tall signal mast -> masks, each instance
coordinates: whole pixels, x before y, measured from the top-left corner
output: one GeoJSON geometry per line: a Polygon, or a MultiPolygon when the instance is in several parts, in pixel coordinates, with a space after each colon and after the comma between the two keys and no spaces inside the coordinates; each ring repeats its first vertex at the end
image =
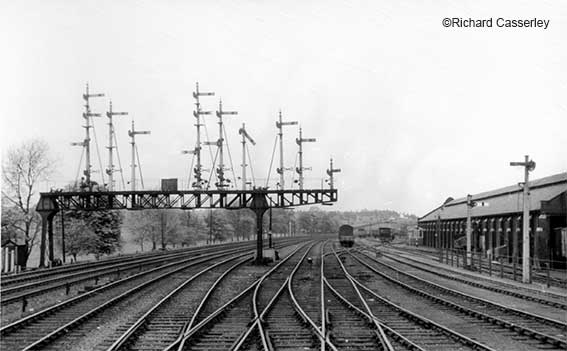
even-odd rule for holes
{"type": "Polygon", "coordinates": [[[201,122],[201,115],[210,115],[212,111],[202,111],[199,97],[204,96],[215,96],[214,92],[199,92],[199,84],[197,81],[195,93],[193,91],[193,96],[195,100],[195,110],[193,111],[193,115],[197,120],[195,125],[197,130],[197,139],[195,149],[190,151],[185,151],[182,153],[190,153],[196,156],[196,165],[194,169],[195,177],[195,182],[192,183],[193,188],[200,189],[203,187],[204,181],[202,178],[202,174],[201,149],[202,142],[201,141],[200,127],[204,125],[201,122]]]}
{"type": "Polygon", "coordinates": [[[334,159],[330,158],[330,167],[326,172],[329,176],[329,185],[331,190],[334,189],[334,173],[338,173],[341,172],[341,169],[334,169],[333,166],[333,160],[334,159]]]}
{"type": "Polygon", "coordinates": [[[299,166],[300,167],[296,168],[296,171],[299,175],[299,186],[300,190],[303,190],[304,186],[304,178],[303,171],[305,170],[309,170],[312,168],[308,167],[303,167],[303,146],[302,148],[303,143],[308,142],[314,142],[317,140],[314,138],[303,138],[302,135],[302,130],[300,127],[299,132],[299,138],[296,139],[296,142],[299,146],[299,166]]]}
{"type": "MultiPolygon", "coordinates": [[[[131,138],[132,151],[131,160],[131,190],[134,191],[136,190],[136,158],[138,158],[138,162],[139,164],[139,157],[136,146],[135,141],[135,135],[148,135],[152,133],[149,131],[136,131],[134,125],[134,120],[132,120],[132,129],[128,131],[128,134],[131,138]]],[[[143,188],[143,181],[141,177],[142,183],[143,188]]],[[[141,169],[140,174],[141,176],[141,169]]]]}
{"type": "Polygon", "coordinates": [[[105,170],[109,177],[109,191],[114,191],[114,184],[113,173],[117,171],[114,169],[113,158],[113,149],[117,147],[113,145],[113,142],[115,137],[115,133],[113,123],[113,116],[117,116],[128,115],[128,112],[114,112],[112,109],[112,101],[110,101],[109,106],[109,111],[106,112],[106,116],[108,117],[109,121],[108,126],[109,124],[109,143],[107,147],[109,152],[109,159],[108,168],[105,170]]]}
{"type": "Polygon", "coordinates": [[[219,165],[217,169],[217,174],[218,182],[215,184],[219,190],[228,187],[227,182],[230,182],[230,180],[225,178],[224,173],[225,169],[224,165],[223,152],[224,137],[223,136],[223,116],[228,115],[235,115],[239,113],[235,111],[223,111],[222,106],[222,99],[219,102],[219,110],[216,111],[216,115],[219,119],[218,123],[219,127],[219,138],[216,143],[218,148],[219,156],[219,165]]]}
{"type": "Polygon", "coordinates": [[[279,185],[281,190],[285,189],[285,185],[284,172],[285,171],[284,164],[283,141],[283,126],[290,125],[298,125],[298,121],[282,122],[282,114],[280,109],[279,114],[279,119],[276,123],[276,126],[279,130],[278,136],[279,136],[280,161],[280,167],[276,171],[280,176],[280,180],[279,185]]]}
{"type": "Polygon", "coordinates": [[[247,167],[246,160],[246,142],[247,138],[253,145],[257,144],[255,142],[246,131],[245,128],[245,124],[243,123],[241,128],[239,130],[239,134],[243,135],[242,136],[242,186],[242,190],[247,190],[247,186],[246,165],[247,167]]]}
{"type": "Polygon", "coordinates": [[[86,87],[86,91],[83,95],[83,99],[85,100],[85,112],[83,113],[83,117],[85,120],[85,125],[82,127],[85,128],[85,138],[83,142],[75,142],[70,145],[77,146],[83,146],[86,153],[85,168],[84,172],[85,178],[85,182],[89,189],[92,190],[91,175],[92,171],[92,167],[90,157],[90,129],[93,127],[90,122],[91,117],[98,117],[102,116],[98,113],[91,113],[89,99],[93,97],[102,97],[105,95],[101,93],[93,94],[89,93],[89,86],[87,82],[86,87]]]}

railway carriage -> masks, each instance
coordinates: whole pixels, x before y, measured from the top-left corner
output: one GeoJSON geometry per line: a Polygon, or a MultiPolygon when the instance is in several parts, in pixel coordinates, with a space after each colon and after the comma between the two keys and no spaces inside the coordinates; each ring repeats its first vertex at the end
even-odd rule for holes
{"type": "Polygon", "coordinates": [[[380,227],[377,232],[376,235],[372,235],[377,238],[382,242],[385,243],[390,243],[393,239],[393,237],[392,228],[386,227],[380,227]]]}
{"type": "Polygon", "coordinates": [[[339,241],[342,247],[352,247],[354,244],[354,230],[352,226],[348,225],[341,225],[339,229],[339,241]]]}

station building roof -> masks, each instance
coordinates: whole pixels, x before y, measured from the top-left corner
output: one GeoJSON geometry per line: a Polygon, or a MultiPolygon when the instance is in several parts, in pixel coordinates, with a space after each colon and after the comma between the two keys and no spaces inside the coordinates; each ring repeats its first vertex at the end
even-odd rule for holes
{"type": "MultiPolygon", "coordinates": [[[[472,209],[471,217],[495,216],[503,214],[508,214],[521,213],[523,204],[522,199],[523,189],[520,184],[514,185],[494,190],[472,195],[472,201],[488,203],[488,206],[477,206],[472,209]]],[[[542,207],[542,202],[550,201],[560,196],[564,198],[567,191],[567,172],[563,172],[555,175],[529,181],[530,193],[529,199],[530,205],[530,211],[540,211],[542,207]]],[[[436,208],[419,219],[420,222],[435,221],[440,217],[442,219],[457,219],[466,218],[467,206],[466,204],[467,196],[449,201],[443,205],[436,208]]]]}

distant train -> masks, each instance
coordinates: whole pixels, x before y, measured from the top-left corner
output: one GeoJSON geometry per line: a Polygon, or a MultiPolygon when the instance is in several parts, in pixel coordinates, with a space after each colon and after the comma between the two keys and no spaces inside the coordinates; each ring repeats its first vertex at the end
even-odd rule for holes
{"type": "Polygon", "coordinates": [[[393,239],[394,237],[392,232],[392,228],[386,227],[379,227],[377,231],[375,230],[372,231],[372,236],[375,238],[379,239],[381,242],[386,243],[390,243],[393,239]]]}
{"type": "Polygon", "coordinates": [[[352,247],[354,244],[354,230],[352,226],[348,225],[341,225],[339,229],[339,241],[342,247],[352,247]]]}

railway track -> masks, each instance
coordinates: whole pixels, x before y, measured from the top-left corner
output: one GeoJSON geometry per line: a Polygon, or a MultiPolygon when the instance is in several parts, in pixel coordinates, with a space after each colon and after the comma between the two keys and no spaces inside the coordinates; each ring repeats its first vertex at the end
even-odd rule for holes
{"type": "MultiPolygon", "coordinates": [[[[306,313],[297,302],[297,294],[293,289],[292,282],[300,267],[312,266],[312,256],[320,255],[320,246],[323,244],[319,242],[310,246],[297,262],[293,262],[287,267],[292,267],[284,280],[279,276],[274,275],[275,280],[263,280],[256,288],[254,302],[256,321],[256,328],[262,349],[267,350],[315,350],[323,338],[323,334],[318,332],[318,325],[306,313]],[[275,292],[269,289],[261,288],[265,286],[278,288],[275,292]],[[260,301],[270,299],[261,309],[260,301]]],[[[312,291],[312,295],[318,295],[316,291],[312,291]]]]}
{"type": "Polygon", "coordinates": [[[250,251],[246,249],[240,249],[240,253],[232,249],[224,252],[212,254],[205,257],[191,258],[161,266],[148,271],[142,272],[119,281],[106,285],[63,302],[3,327],[0,331],[1,339],[0,346],[6,350],[13,350],[20,349],[24,350],[45,349],[59,342],[59,345],[65,345],[65,337],[73,338],[73,332],[80,331],[81,326],[116,305],[124,301],[136,304],[138,299],[142,299],[145,293],[155,294],[157,289],[162,294],[173,286],[179,283],[180,278],[175,275],[186,274],[191,275],[212,260],[219,259],[227,256],[242,255],[250,251]]]}
{"type": "Polygon", "coordinates": [[[0,328],[1,350],[76,350],[79,342],[82,349],[102,351],[201,350],[458,350],[531,350],[535,348],[564,349],[566,337],[565,323],[502,306],[455,291],[409,274],[406,266],[399,262],[394,265],[382,262],[357,249],[340,250],[320,241],[299,244],[282,260],[270,268],[252,265],[250,248],[234,248],[210,254],[204,253],[149,269],[107,284],[0,328]]]}
{"type": "Polygon", "coordinates": [[[94,270],[103,267],[114,267],[119,264],[143,261],[156,258],[161,259],[171,256],[173,257],[189,253],[196,253],[212,249],[217,250],[229,247],[235,247],[253,244],[253,242],[239,242],[237,243],[227,243],[188,248],[169,251],[150,252],[146,253],[125,255],[93,261],[79,262],[51,268],[31,270],[14,274],[3,274],[0,285],[3,291],[9,287],[20,285],[35,281],[41,281],[47,278],[54,278],[58,276],[68,277],[71,272],[82,272],[94,270]]]}
{"type": "MultiPolygon", "coordinates": [[[[7,287],[2,287],[2,293],[1,305],[4,306],[15,302],[19,302],[25,298],[29,299],[34,296],[49,292],[61,288],[77,290],[81,288],[80,283],[88,283],[95,282],[95,285],[109,281],[121,276],[126,276],[134,272],[140,272],[143,270],[150,269],[186,257],[197,257],[216,251],[211,248],[202,248],[204,249],[195,250],[167,255],[162,254],[155,257],[137,259],[132,259],[122,263],[117,262],[107,263],[93,267],[83,267],[79,270],[73,269],[69,272],[58,272],[35,279],[22,284],[15,283],[11,284],[7,287]]],[[[235,247],[244,247],[244,245],[235,247]]]]}
{"type": "MultiPolygon", "coordinates": [[[[333,251],[324,256],[323,261],[324,285],[325,283],[324,293],[326,322],[330,340],[338,350],[395,350],[390,341],[385,335],[380,325],[375,323],[374,319],[364,311],[365,308],[356,291],[351,285],[347,277],[341,269],[340,261],[333,251]]],[[[404,349],[399,347],[395,349],[404,349]]]]}
{"type": "Polygon", "coordinates": [[[456,273],[446,268],[435,265],[422,262],[400,254],[394,255],[386,253],[373,247],[363,247],[377,253],[410,269],[417,269],[450,280],[472,286],[518,298],[561,309],[567,310],[567,297],[548,292],[538,291],[524,287],[499,282],[497,283],[492,280],[475,276],[462,272],[456,273]]]}
{"type": "Polygon", "coordinates": [[[175,341],[184,330],[194,325],[194,318],[189,320],[189,316],[195,316],[199,311],[200,304],[207,295],[213,289],[234,270],[243,265],[251,262],[252,256],[248,255],[241,259],[229,258],[206,268],[181,284],[140,317],[125,331],[121,335],[111,338],[112,343],[98,349],[111,351],[118,350],[162,350],[175,341]]]}
{"type": "MultiPolygon", "coordinates": [[[[190,257],[202,257],[220,250],[246,248],[253,248],[254,244],[250,242],[216,245],[210,247],[196,248],[168,254],[161,254],[149,258],[144,256],[137,260],[131,259],[124,263],[113,262],[102,265],[98,264],[93,268],[83,266],[81,270],[76,267],[69,267],[69,273],[57,268],[55,273],[45,271],[39,275],[35,275],[35,280],[28,276],[25,281],[13,282],[2,288],[2,323],[6,324],[30,314],[34,311],[59,303],[77,294],[82,294],[85,289],[92,289],[102,285],[108,284],[120,279],[179,260],[190,257]]],[[[285,243],[297,242],[297,239],[289,239],[285,240],[278,240],[278,242],[285,243]]]]}
{"type": "MultiPolygon", "coordinates": [[[[485,258],[479,263],[475,256],[474,268],[480,273],[490,275],[499,275],[502,273],[503,277],[510,280],[518,280],[521,276],[521,268],[519,263],[514,274],[514,269],[512,265],[489,260],[485,258]]],[[[567,288],[567,279],[560,279],[553,277],[548,278],[545,271],[532,268],[532,282],[547,285],[562,288],[567,288]]],[[[417,250],[413,248],[406,247],[403,251],[407,252],[409,251],[432,260],[439,260],[439,254],[433,253],[431,251],[421,250],[417,250]]],[[[391,247],[392,250],[402,250],[400,249],[391,247]]]]}
{"type": "MultiPolygon", "coordinates": [[[[233,297],[229,299],[223,297],[222,291],[216,288],[216,300],[212,293],[209,299],[202,308],[203,313],[198,313],[193,327],[188,329],[177,341],[168,346],[167,350],[229,350],[246,347],[253,350],[258,346],[259,339],[258,334],[254,332],[254,328],[250,328],[257,320],[255,312],[255,306],[257,311],[256,299],[262,294],[275,292],[271,289],[263,291],[259,294],[260,289],[256,288],[263,282],[269,279],[272,284],[281,278],[280,270],[288,271],[301,259],[300,255],[306,251],[306,243],[295,250],[259,278],[246,284],[244,288],[233,297]],[[270,278],[275,275],[273,280],[270,278]]],[[[267,300],[262,296],[262,302],[267,300]]]]}
{"type": "MultiPolygon", "coordinates": [[[[341,269],[349,281],[352,288],[356,290],[359,298],[363,302],[369,316],[384,330],[384,334],[392,341],[396,350],[400,349],[415,350],[421,351],[426,350],[494,350],[484,345],[463,335],[393,303],[368,288],[348,272],[343,263],[339,262],[341,269]]],[[[359,306],[350,306],[354,309],[358,309],[360,313],[364,313],[359,306]]],[[[346,298],[340,297],[345,302],[346,298]]],[[[339,293],[334,291],[335,295],[339,293]]]]}
{"type": "Polygon", "coordinates": [[[218,263],[197,274],[170,293],[135,321],[127,330],[123,330],[116,334],[106,343],[97,349],[110,351],[119,350],[163,350],[173,343],[181,341],[185,333],[190,330],[199,322],[205,318],[207,314],[215,311],[205,311],[205,305],[211,305],[215,306],[222,302],[217,295],[221,295],[220,291],[235,285],[245,286],[248,280],[255,278],[248,264],[253,256],[246,256],[235,263],[230,259],[218,263]],[[241,284],[231,284],[231,278],[241,284]]]}
{"type": "Polygon", "coordinates": [[[544,347],[561,349],[566,347],[565,338],[565,323],[535,315],[477,298],[449,289],[445,288],[389,266],[371,257],[357,253],[348,256],[351,258],[347,267],[357,279],[372,291],[378,291],[382,294],[387,292],[389,298],[394,297],[417,309],[440,312],[437,317],[441,319],[445,318],[448,324],[455,325],[459,324],[457,317],[462,318],[470,328],[456,328],[458,332],[471,336],[471,331],[478,330],[480,334],[474,334],[478,338],[489,335],[484,344],[489,345],[494,339],[506,337],[507,346],[517,350],[528,349],[535,347],[544,347]],[[491,333],[497,333],[490,337],[491,333]]]}

